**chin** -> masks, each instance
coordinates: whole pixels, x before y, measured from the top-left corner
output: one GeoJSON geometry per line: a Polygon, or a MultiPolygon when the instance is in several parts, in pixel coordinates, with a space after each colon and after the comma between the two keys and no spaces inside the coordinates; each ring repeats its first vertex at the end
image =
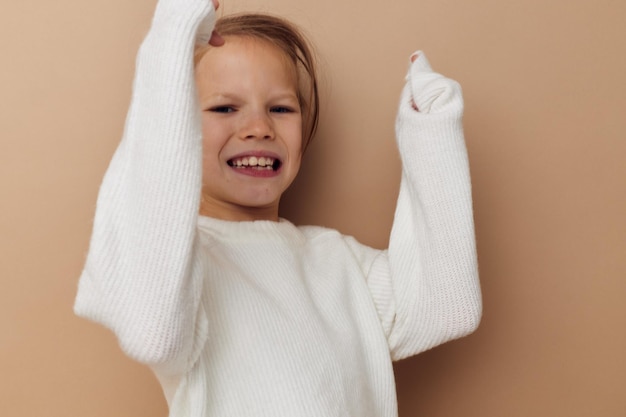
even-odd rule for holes
{"type": "Polygon", "coordinates": [[[257,209],[262,210],[270,209],[274,207],[278,207],[279,197],[257,196],[256,197],[246,198],[238,200],[236,203],[241,206],[253,210],[257,209]]]}

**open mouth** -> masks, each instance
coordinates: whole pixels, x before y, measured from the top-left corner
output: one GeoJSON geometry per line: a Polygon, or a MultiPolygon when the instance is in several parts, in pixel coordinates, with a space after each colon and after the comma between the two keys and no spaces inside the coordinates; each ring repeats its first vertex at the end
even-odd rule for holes
{"type": "Polygon", "coordinates": [[[240,157],[231,159],[227,161],[228,165],[236,169],[245,169],[268,170],[277,171],[282,164],[280,160],[275,158],[267,157],[245,156],[247,157],[240,157]]]}

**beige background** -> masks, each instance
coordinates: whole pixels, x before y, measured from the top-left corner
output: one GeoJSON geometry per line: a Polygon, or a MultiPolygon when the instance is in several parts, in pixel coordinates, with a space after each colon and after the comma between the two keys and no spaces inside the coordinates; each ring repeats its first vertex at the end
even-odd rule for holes
{"type": "MultiPolygon", "coordinates": [[[[399,178],[398,159],[393,141],[393,121],[409,53],[424,48],[436,69],[462,82],[466,100],[466,134],[473,176],[477,233],[485,307],[483,322],[476,334],[397,364],[400,416],[626,416],[626,187],[626,2],[617,0],[424,1],[270,0],[223,0],[226,13],[240,9],[273,11],[301,23],[313,36],[322,57],[324,107],[321,131],[310,149],[302,175],[286,199],[283,214],[296,221],[329,225],[380,248],[386,245],[399,178]]],[[[149,25],[155,0],[59,0],[3,2],[0,19],[0,193],[2,200],[0,223],[0,416],[166,416],[166,409],[158,385],[147,370],[122,356],[112,335],[102,328],[74,317],[71,310],[77,280],[87,247],[98,184],[120,136],[129,98],[135,52],[149,25]]]]}

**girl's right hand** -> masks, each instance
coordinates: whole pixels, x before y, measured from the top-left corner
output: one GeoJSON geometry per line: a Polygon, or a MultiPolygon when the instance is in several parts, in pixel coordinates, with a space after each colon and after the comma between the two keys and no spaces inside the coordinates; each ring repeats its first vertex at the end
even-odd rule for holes
{"type": "MultiPolygon", "coordinates": [[[[210,38],[208,43],[212,46],[217,47],[223,45],[225,42],[223,38],[215,31],[213,31],[210,38]]],[[[213,5],[216,11],[218,10],[219,6],[219,0],[212,0],[213,5]]]]}

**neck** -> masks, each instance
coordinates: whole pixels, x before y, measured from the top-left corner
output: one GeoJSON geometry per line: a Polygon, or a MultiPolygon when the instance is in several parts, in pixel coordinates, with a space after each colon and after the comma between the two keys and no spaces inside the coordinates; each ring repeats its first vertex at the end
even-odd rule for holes
{"type": "Polygon", "coordinates": [[[254,207],[242,206],[234,204],[224,203],[217,203],[213,201],[207,201],[203,199],[200,206],[199,214],[205,216],[230,221],[256,221],[261,220],[278,221],[278,203],[267,206],[259,207],[254,207]]]}

